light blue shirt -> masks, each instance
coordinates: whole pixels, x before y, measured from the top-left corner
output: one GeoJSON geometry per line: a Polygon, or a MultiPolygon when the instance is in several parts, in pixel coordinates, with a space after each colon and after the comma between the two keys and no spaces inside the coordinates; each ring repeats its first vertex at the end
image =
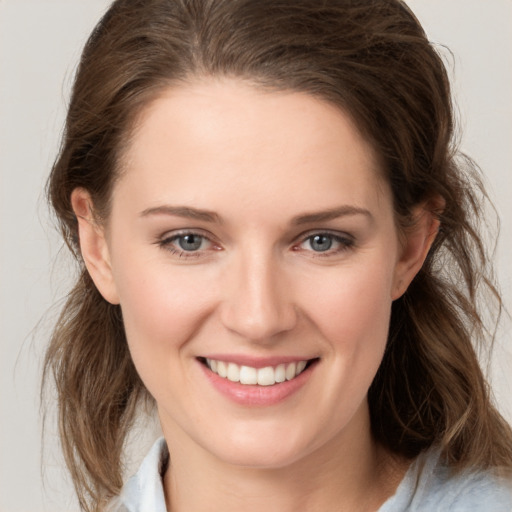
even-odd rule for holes
{"type": "MultiPolygon", "coordinates": [[[[429,450],[417,458],[412,464],[397,489],[396,493],[381,506],[378,512],[512,512],[512,482],[499,479],[489,472],[477,471],[465,472],[452,477],[448,468],[439,463],[439,451],[429,450]]],[[[127,481],[119,498],[114,501],[110,510],[114,512],[167,512],[165,502],[162,480],[162,472],[168,457],[167,447],[164,439],[160,438],[153,446],[142,463],[137,473],[127,481]]]]}

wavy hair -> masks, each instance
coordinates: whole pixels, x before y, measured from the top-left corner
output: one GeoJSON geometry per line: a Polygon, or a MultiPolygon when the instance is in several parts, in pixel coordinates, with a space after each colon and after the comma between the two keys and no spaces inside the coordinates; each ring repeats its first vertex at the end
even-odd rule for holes
{"type": "Polygon", "coordinates": [[[379,155],[383,172],[392,189],[397,222],[405,230],[415,205],[433,198],[442,198],[446,206],[439,214],[441,228],[424,265],[404,295],[393,303],[389,339],[384,358],[368,395],[374,437],[395,454],[411,458],[436,443],[453,469],[502,467],[512,469],[512,431],[490,401],[489,390],[478,361],[476,347],[493,342],[484,324],[478,297],[490,297],[499,313],[502,301],[492,282],[491,266],[477,226],[485,195],[476,165],[457,153],[449,82],[443,61],[408,7],[398,0],[115,0],[91,35],[83,52],[74,82],[61,148],[48,181],[48,197],[58,219],[63,237],[76,259],[81,273],[65,304],[45,357],[43,383],[54,381],[58,395],[60,432],[63,450],[83,511],[99,511],[122,486],[123,447],[142,399],[148,396],[128,353],[120,308],[105,301],[96,289],[81,259],[76,220],[69,199],[76,186],[90,192],[98,219],[108,219],[112,189],[122,170],[122,157],[141,112],[163,89],[210,77],[232,77],[250,81],[255,87],[306,92],[333,104],[349,114],[379,155]]]}

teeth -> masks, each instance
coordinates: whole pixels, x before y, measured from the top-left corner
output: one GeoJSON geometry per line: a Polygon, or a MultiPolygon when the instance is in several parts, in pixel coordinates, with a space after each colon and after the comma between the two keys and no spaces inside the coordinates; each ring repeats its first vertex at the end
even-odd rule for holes
{"type": "Polygon", "coordinates": [[[290,380],[294,378],[296,375],[296,364],[294,363],[290,363],[286,368],[286,373],[285,371],[286,379],[286,380],[290,380]]]}
{"type": "Polygon", "coordinates": [[[228,365],[227,372],[227,379],[233,382],[239,382],[240,378],[240,367],[237,365],[233,363],[229,363],[228,365]]]}
{"type": "Polygon", "coordinates": [[[218,361],[217,364],[217,369],[216,373],[220,376],[224,378],[228,377],[227,376],[227,364],[221,361],[218,361]]]}
{"type": "Polygon", "coordinates": [[[258,385],[265,386],[267,386],[275,384],[275,373],[273,368],[271,367],[266,367],[258,369],[258,385]]]}
{"type": "Polygon", "coordinates": [[[291,380],[303,372],[307,364],[306,360],[284,364],[280,364],[275,367],[270,366],[258,369],[247,366],[241,366],[231,362],[229,363],[210,359],[206,359],[207,364],[211,371],[233,382],[239,382],[245,385],[252,385],[269,386],[289,380],[291,380]]]}
{"type": "Polygon", "coordinates": [[[306,361],[301,361],[297,363],[296,368],[296,376],[300,374],[304,370],[307,363],[306,361]]]}
{"type": "Polygon", "coordinates": [[[244,366],[242,366],[240,370],[240,381],[242,384],[249,385],[253,385],[257,384],[258,378],[258,372],[255,368],[244,366]]]}
{"type": "Polygon", "coordinates": [[[284,382],[286,379],[286,366],[283,364],[281,364],[276,367],[275,372],[275,381],[278,383],[284,382]]]}

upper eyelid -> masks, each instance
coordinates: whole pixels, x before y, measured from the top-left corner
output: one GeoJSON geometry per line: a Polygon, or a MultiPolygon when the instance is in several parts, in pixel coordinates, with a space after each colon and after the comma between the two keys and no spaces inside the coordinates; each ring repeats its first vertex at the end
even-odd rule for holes
{"type": "Polygon", "coordinates": [[[318,235],[329,235],[341,239],[345,239],[355,241],[355,237],[348,232],[328,229],[313,229],[302,233],[294,238],[295,243],[307,240],[313,236],[318,235]]]}
{"type": "Polygon", "coordinates": [[[164,241],[173,239],[178,238],[181,236],[192,235],[197,235],[202,237],[208,240],[214,242],[215,238],[212,234],[205,231],[199,228],[192,228],[188,229],[182,229],[167,231],[157,238],[161,241],[164,241]]]}

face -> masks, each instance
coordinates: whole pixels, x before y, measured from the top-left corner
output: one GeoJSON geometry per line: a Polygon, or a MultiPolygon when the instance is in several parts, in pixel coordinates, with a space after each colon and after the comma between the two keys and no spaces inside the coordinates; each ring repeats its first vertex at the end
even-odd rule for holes
{"type": "Polygon", "coordinates": [[[235,464],[263,467],[283,466],[340,443],[351,443],[369,431],[367,392],[380,363],[385,348],[392,300],[399,294],[410,267],[397,236],[389,188],[382,179],[371,147],[360,135],[349,117],[337,108],[305,94],[292,92],[264,92],[237,81],[211,81],[166,91],[145,110],[124,160],[125,170],[114,189],[103,257],[104,274],[88,265],[103,296],[121,305],[129,347],[137,370],[156,401],[163,429],[172,453],[174,444],[235,464]]]}

